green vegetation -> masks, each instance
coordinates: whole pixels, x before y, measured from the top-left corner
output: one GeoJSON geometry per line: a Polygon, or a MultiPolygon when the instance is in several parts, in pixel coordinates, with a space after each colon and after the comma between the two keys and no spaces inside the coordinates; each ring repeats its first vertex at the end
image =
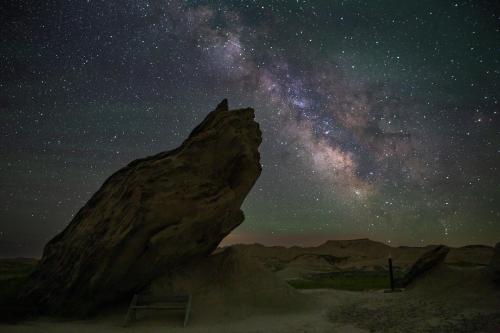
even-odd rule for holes
{"type": "Polygon", "coordinates": [[[38,260],[30,259],[20,258],[18,259],[0,259],[0,301],[3,305],[5,300],[12,299],[17,293],[19,289],[33,270],[38,260]]]}
{"type": "Polygon", "coordinates": [[[339,274],[339,275],[324,277],[316,277],[309,279],[295,279],[286,281],[296,289],[319,289],[328,288],[345,290],[358,291],[389,288],[389,279],[387,275],[361,274],[344,274],[346,275],[339,274]]]}
{"type": "Polygon", "coordinates": [[[20,258],[16,259],[0,259],[0,282],[4,282],[6,280],[13,278],[18,278],[25,277],[31,273],[38,261],[34,259],[20,258]]]}
{"type": "Polygon", "coordinates": [[[448,266],[460,267],[467,268],[475,268],[483,266],[484,267],[489,266],[486,264],[477,263],[471,262],[459,261],[457,262],[449,263],[448,266]]]}
{"type": "Polygon", "coordinates": [[[8,303],[12,300],[14,300],[18,292],[26,280],[27,276],[23,277],[17,277],[6,279],[0,280],[0,306],[6,303],[8,303]]]}
{"type": "Polygon", "coordinates": [[[19,304],[17,300],[17,295],[36,265],[37,261],[33,259],[0,259],[0,322],[14,322],[28,312],[26,308],[19,304]]]}

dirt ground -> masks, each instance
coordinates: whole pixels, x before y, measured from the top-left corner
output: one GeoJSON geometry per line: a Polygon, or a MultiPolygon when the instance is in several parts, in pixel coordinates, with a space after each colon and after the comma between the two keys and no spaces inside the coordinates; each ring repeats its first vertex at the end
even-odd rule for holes
{"type": "Polygon", "coordinates": [[[48,318],[41,318],[35,321],[11,325],[0,326],[0,332],[24,333],[32,332],[91,333],[110,332],[148,333],[161,332],[205,333],[226,332],[242,333],[273,332],[293,333],[304,332],[401,332],[434,333],[449,332],[500,333],[500,288],[493,285],[484,270],[444,267],[422,278],[417,284],[402,292],[394,293],[385,293],[381,290],[360,292],[327,289],[303,290],[313,301],[313,306],[293,312],[269,313],[260,313],[251,308],[245,309],[240,306],[238,310],[240,314],[237,318],[230,315],[213,318],[194,312],[187,327],[182,327],[182,313],[176,314],[157,312],[139,314],[136,322],[125,328],[121,326],[126,308],[118,309],[94,319],[85,321],[58,321],[48,318]]]}
{"type": "Polygon", "coordinates": [[[333,308],[340,306],[349,300],[354,302],[360,298],[367,299],[376,298],[384,294],[378,293],[364,293],[335,290],[308,290],[303,292],[311,295],[317,301],[316,306],[305,311],[265,315],[261,314],[255,315],[250,308],[247,318],[226,318],[210,319],[193,313],[190,321],[187,327],[182,327],[182,314],[167,314],[160,312],[138,314],[136,321],[126,328],[121,326],[124,318],[124,312],[119,313],[115,312],[95,319],[84,321],[58,321],[48,318],[41,318],[36,321],[7,326],[0,326],[0,331],[16,333],[35,332],[79,333],[88,332],[97,333],[106,332],[153,333],[166,332],[201,333],[232,332],[236,333],[279,332],[287,333],[300,332],[369,332],[368,330],[357,328],[351,324],[345,323],[333,323],[329,318],[329,311],[333,308]]]}

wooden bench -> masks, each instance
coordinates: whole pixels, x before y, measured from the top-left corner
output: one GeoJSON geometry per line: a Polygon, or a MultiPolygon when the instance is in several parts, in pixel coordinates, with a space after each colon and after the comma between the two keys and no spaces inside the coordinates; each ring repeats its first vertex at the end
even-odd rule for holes
{"type": "Polygon", "coordinates": [[[124,326],[128,326],[131,322],[136,319],[136,314],[137,310],[183,310],[185,311],[183,327],[187,325],[189,319],[191,308],[191,303],[192,299],[191,295],[175,295],[167,297],[158,298],[147,294],[135,294],[132,299],[125,318],[124,326]]]}

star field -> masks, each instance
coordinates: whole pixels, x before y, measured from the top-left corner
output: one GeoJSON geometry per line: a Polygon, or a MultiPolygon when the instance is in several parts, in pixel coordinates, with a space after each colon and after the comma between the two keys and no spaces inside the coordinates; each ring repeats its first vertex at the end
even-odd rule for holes
{"type": "Polygon", "coordinates": [[[230,109],[252,106],[263,131],[261,150],[263,173],[243,206],[246,220],[226,242],[260,242],[272,244],[317,244],[329,238],[367,237],[395,245],[494,243],[500,239],[500,85],[500,8],[495,1],[318,1],[85,1],[73,2],[11,2],[1,5],[0,92],[0,255],[40,256],[43,245],[63,228],[110,174],[133,159],[175,148],[220,100],[228,97],[230,109]]]}

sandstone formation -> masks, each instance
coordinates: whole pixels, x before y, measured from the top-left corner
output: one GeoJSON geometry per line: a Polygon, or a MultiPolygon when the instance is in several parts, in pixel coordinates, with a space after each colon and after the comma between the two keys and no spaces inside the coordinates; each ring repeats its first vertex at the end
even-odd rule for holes
{"type": "Polygon", "coordinates": [[[416,278],[422,274],[427,272],[431,270],[440,264],[444,261],[449,251],[448,246],[440,245],[435,247],[421,255],[415,263],[411,266],[409,270],[397,283],[400,286],[404,287],[408,285],[416,278]]]}
{"type": "Polygon", "coordinates": [[[237,247],[228,247],[206,258],[191,262],[154,281],[148,290],[152,295],[161,299],[163,295],[169,295],[177,293],[188,293],[193,295],[193,313],[197,313],[197,318],[204,316],[208,318],[217,318],[221,320],[225,318],[245,317],[250,313],[264,312],[271,310],[274,314],[278,311],[296,311],[308,306],[308,297],[297,291],[256,260],[237,247]]]}
{"type": "Polygon", "coordinates": [[[493,276],[493,280],[498,284],[500,285],[500,242],[498,242],[495,246],[495,251],[493,256],[489,265],[490,270],[493,276]]]}
{"type": "MultiPolygon", "coordinates": [[[[246,253],[285,280],[294,279],[307,279],[314,275],[332,272],[357,272],[378,273],[387,277],[388,261],[388,255],[392,257],[395,276],[398,280],[425,253],[435,248],[437,246],[413,247],[404,246],[392,247],[380,242],[364,239],[354,239],[352,240],[330,240],[318,246],[304,247],[265,246],[260,244],[248,244],[232,245],[246,253]]],[[[488,266],[491,260],[494,250],[492,246],[474,245],[470,245],[462,247],[450,249],[443,262],[447,265],[462,267],[466,265],[468,267],[482,268],[488,266]]]]}
{"type": "Polygon", "coordinates": [[[56,314],[83,315],[103,304],[130,297],[132,293],[140,290],[153,280],[178,266],[196,258],[208,255],[215,250],[222,239],[243,222],[244,216],[240,206],[261,173],[258,148],[261,142],[261,134],[258,124],[254,120],[254,110],[249,108],[229,111],[225,99],[196,127],[185,141],[176,149],[134,161],[111,176],[76,215],[66,228],[45,246],[43,256],[37,268],[30,278],[20,299],[31,302],[44,312],[56,314]]]}

